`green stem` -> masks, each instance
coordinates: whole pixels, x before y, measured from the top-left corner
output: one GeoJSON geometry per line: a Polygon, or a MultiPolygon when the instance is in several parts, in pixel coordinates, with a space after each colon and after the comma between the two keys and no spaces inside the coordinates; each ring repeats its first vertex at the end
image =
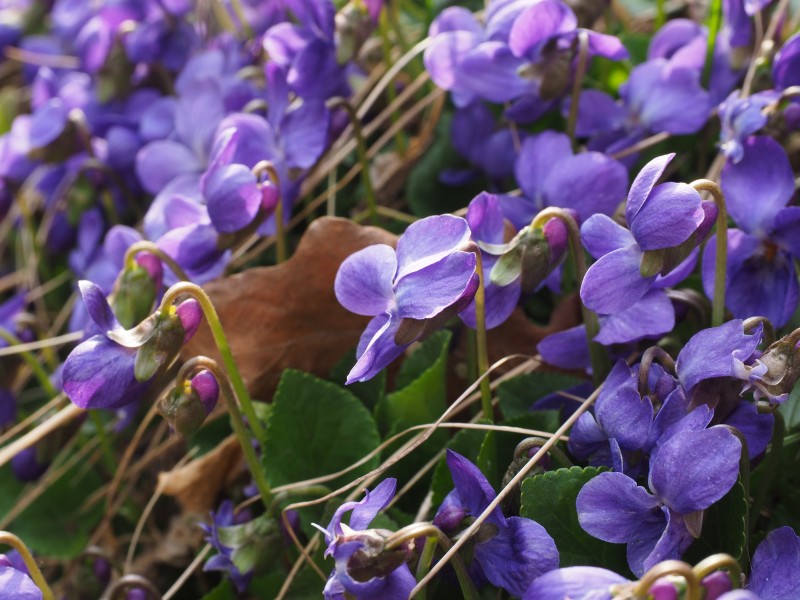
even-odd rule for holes
{"type": "Polygon", "coordinates": [[[229,380],[247,418],[254,434],[259,443],[264,441],[264,429],[255,412],[252,401],[237,366],[223,328],[213,304],[204,290],[195,284],[188,282],[182,282],[174,285],[168,289],[163,298],[159,310],[163,310],[172,305],[179,296],[186,294],[196,299],[199,303],[209,325],[213,338],[222,358],[229,380]]]}
{"type": "Polygon", "coordinates": [[[0,531],[0,544],[4,544],[10,546],[19,553],[27,568],[31,578],[42,593],[43,600],[54,600],[54,594],[44,578],[37,564],[28,548],[18,536],[6,531],[0,531]]]}
{"type": "MultiPolygon", "coordinates": [[[[436,536],[427,537],[423,547],[419,560],[416,572],[416,580],[419,581],[427,574],[430,568],[438,542],[436,536]]],[[[427,588],[424,588],[418,595],[419,600],[425,600],[427,593],[427,588]]]]}
{"type": "Polygon", "coordinates": [[[716,257],[714,287],[712,310],[712,326],[716,327],[723,324],[725,311],[726,276],[727,266],[727,213],[725,199],[720,187],[715,182],[705,179],[699,179],[690,184],[697,192],[708,191],[712,196],[718,211],[716,223],[716,257]]]}
{"type": "Polygon", "coordinates": [[[211,372],[218,382],[227,406],[233,430],[239,442],[250,471],[260,495],[266,510],[270,511],[272,500],[272,493],[252,444],[252,439],[246,427],[237,401],[237,397],[228,378],[216,361],[204,356],[199,356],[191,359],[184,364],[178,374],[176,384],[180,389],[193,372],[207,370],[211,372]]]}
{"type": "Polygon", "coordinates": [[[128,268],[132,266],[136,256],[141,252],[146,252],[152,254],[168,266],[173,273],[180,279],[184,281],[190,281],[191,279],[182,268],[175,260],[160,249],[155,243],[146,240],[133,243],[126,251],[123,262],[124,268],[128,268]]]}
{"type": "Polygon", "coordinates": [[[709,12],[707,22],[708,32],[708,41],[705,60],[702,77],[702,85],[707,88],[710,80],[714,55],[715,47],[722,20],[722,0],[712,0],[709,8],[709,12]]]}
{"type": "MultiPolygon", "coordinates": [[[[452,542],[439,528],[432,524],[423,522],[410,525],[394,533],[386,540],[385,550],[391,550],[407,541],[421,537],[434,538],[445,551],[449,550],[452,546],[452,542]]],[[[461,556],[456,553],[453,557],[452,564],[460,585],[464,600],[479,600],[480,596],[471,579],[461,556]]]]}
{"type": "Polygon", "coordinates": [[[783,416],[778,410],[773,413],[775,421],[773,427],[772,443],[761,468],[763,473],[763,477],[760,484],[755,492],[750,511],[750,523],[751,533],[757,523],[759,514],[765,502],[773,480],[779,465],[784,443],[785,429],[785,422],[783,416]]]}
{"type": "Polygon", "coordinates": [[[666,17],[665,0],[657,0],[657,12],[655,21],[654,25],[654,29],[657,31],[663,26],[666,21],[666,17]]]}
{"type": "Polygon", "coordinates": [[[578,38],[579,45],[576,72],[572,90],[570,106],[567,125],[567,132],[574,151],[576,148],[575,135],[581,90],[587,67],[588,61],[588,33],[585,31],[580,31],[578,38]]]}
{"type": "Polygon", "coordinates": [[[367,152],[366,143],[360,121],[353,106],[345,99],[340,97],[336,97],[328,100],[327,104],[329,108],[343,108],[348,115],[352,125],[357,144],[357,149],[358,159],[361,165],[361,177],[364,188],[370,215],[370,221],[373,225],[377,223],[377,200],[372,183],[367,156],[367,152]]]}
{"type": "Polygon", "coordinates": [[[485,279],[481,251],[477,248],[475,252],[477,260],[476,270],[479,278],[479,283],[475,298],[476,328],[476,352],[478,376],[482,377],[480,386],[483,416],[493,423],[493,414],[491,385],[487,374],[489,369],[488,348],[486,328],[485,295],[485,279]]]}
{"type": "Polygon", "coordinates": [[[115,458],[114,451],[99,409],[88,411],[91,419],[95,427],[97,435],[99,439],[101,450],[101,455],[106,467],[110,473],[114,473],[117,467],[117,463],[115,458]]]}
{"type": "MultiPolygon", "coordinates": [[[[47,395],[50,400],[59,394],[51,382],[48,375],[39,361],[30,351],[23,351],[18,353],[32,370],[40,385],[47,395]]],[[[15,335],[11,332],[4,328],[0,327],[0,337],[4,340],[11,346],[21,345],[22,341],[15,335]]]]}
{"type": "MultiPolygon", "coordinates": [[[[580,231],[573,217],[567,212],[560,208],[550,207],[542,210],[533,220],[531,224],[532,228],[542,228],[551,218],[559,218],[565,225],[568,232],[570,249],[576,266],[576,272],[577,286],[579,291],[587,269],[585,257],[580,238],[580,231]]],[[[598,316],[581,302],[581,309],[583,321],[585,326],[594,381],[597,386],[603,381],[608,368],[608,360],[603,346],[593,340],[600,331],[598,316]]]]}

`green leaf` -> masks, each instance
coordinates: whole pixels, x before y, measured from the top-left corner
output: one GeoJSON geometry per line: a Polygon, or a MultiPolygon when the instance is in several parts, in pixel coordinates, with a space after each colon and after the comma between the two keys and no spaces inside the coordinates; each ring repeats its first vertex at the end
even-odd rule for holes
{"type": "MultiPolygon", "coordinates": [[[[363,382],[356,382],[347,386],[347,390],[362,400],[366,407],[371,411],[384,398],[387,378],[386,370],[384,369],[371,379],[363,382]]],[[[356,362],[355,349],[349,353],[332,369],[329,378],[330,380],[340,385],[344,386],[348,374],[356,362]]]]}
{"type": "Polygon", "coordinates": [[[575,387],[585,381],[576,377],[559,373],[533,372],[516,377],[501,384],[498,389],[499,404],[501,411],[507,420],[521,414],[529,413],[531,405],[536,401],[549,394],[575,387]]]}
{"type": "Polygon", "coordinates": [[[800,423],[800,386],[795,386],[784,404],[783,404],[778,408],[784,417],[787,432],[796,428],[800,423]]]}
{"type": "Polygon", "coordinates": [[[238,596],[229,580],[225,579],[211,591],[203,596],[200,600],[237,600],[238,596]]]}
{"type": "Polygon", "coordinates": [[[521,498],[522,504],[520,514],[541,524],[553,538],[560,553],[560,567],[564,567],[581,565],[596,566],[612,570],[625,576],[631,576],[626,558],[626,546],[621,544],[611,544],[593,537],[583,530],[578,521],[576,506],[576,498],[584,484],[603,471],[595,467],[573,468],[546,472],[523,481],[521,498]]]}
{"type": "Polygon", "coordinates": [[[502,480],[501,467],[498,456],[498,448],[497,431],[485,431],[485,435],[481,445],[476,464],[480,470],[487,478],[492,487],[497,490],[502,480]]]}
{"type": "MultiPolygon", "coordinates": [[[[358,398],[343,388],[301,371],[287,369],[283,374],[274,397],[273,408],[266,425],[266,439],[263,447],[262,462],[270,484],[276,486],[329,474],[340,470],[356,462],[378,446],[379,436],[374,419],[358,398]]],[[[338,479],[326,484],[333,489],[377,467],[379,458],[375,457],[338,479]]]]}
{"type": "MultiPolygon", "coordinates": [[[[63,473],[60,478],[48,485],[44,492],[25,509],[7,528],[22,539],[36,555],[65,560],[73,558],[83,551],[88,543],[90,532],[103,516],[103,505],[97,502],[89,511],[80,512],[83,502],[103,483],[96,470],[89,468],[82,462],[63,473]]],[[[13,491],[22,489],[13,483],[7,486],[7,478],[14,478],[9,469],[3,469],[3,474],[0,478],[0,497],[4,497],[0,504],[0,514],[5,514],[5,501],[12,500],[11,505],[18,497],[13,491]]]]}
{"type": "Polygon", "coordinates": [[[724,553],[731,555],[737,560],[741,560],[747,543],[746,530],[746,518],[748,507],[744,486],[740,477],[730,491],[720,500],[705,511],[700,538],[693,543],[684,555],[684,559],[692,565],[713,554],[724,553]]]}
{"type": "Polygon", "coordinates": [[[446,407],[446,361],[451,335],[450,331],[442,330],[434,334],[422,343],[420,347],[403,363],[397,377],[397,391],[388,395],[379,402],[376,408],[376,417],[382,429],[394,433],[404,427],[432,422],[439,418],[446,407]]]}

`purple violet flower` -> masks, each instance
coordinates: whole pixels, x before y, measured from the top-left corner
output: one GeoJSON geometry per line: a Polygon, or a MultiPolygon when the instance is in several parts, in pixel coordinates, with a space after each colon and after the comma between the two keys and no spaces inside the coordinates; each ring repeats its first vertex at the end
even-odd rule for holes
{"type": "Polygon", "coordinates": [[[238,591],[242,593],[246,590],[253,575],[252,570],[242,574],[232,560],[233,548],[223,544],[219,535],[219,529],[236,525],[240,523],[236,518],[244,513],[234,516],[234,503],[229,500],[224,500],[216,512],[211,511],[211,524],[200,523],[199,525],[207,535],[206,541],[211,544],[218,553],[209,559],[203,567],[203,571],[221,571],[225,573],[238,591]]]}
{"type": "Polygon", "coordinates": [[[369,525],[388,504],[394,495],[396,486],[396,479],[390,478],[381,482],[372,491],[366,490],[364,500],[346,502],[337,509],[324,533],[327,546],[324,557],[333,556],[336,564],[325,587],[324,596],[329,599],[344,598],[347,593],[361,600],[402,600],[407,598],[416,581],[404,559],[406,550],[402,548],[385,553],[381,544],[385,531],[368,529],[369,525]],[[351,562],[357,562],[363,577],[365,570],[375,570],[375,575],[365,580],[361,577],[355,578],[348,572],[354,566],[351,562]],[[342,523],[345,512],[351,512],[349,524],[342,523]]]}
{"type": "Polygon", "coordinates": [[[613,600],[612,589],[616,590],[625,585],[634,583],[615,572],[603,568],[588,566],[573,566],[550,571],[535,579],[522,596],[523,600],[563,600],[567,598],[571,600],[613,600]]]}
{"type": "Polygon", "coordinates": [[[760,92],[741,99],[737,89],[719,106],[719,116],[721,123],[721,129],[719,146],[724,155],[734,163],[739,163],[744,156],[744,141],[767,124],[767,115],[762,112],[764,108],[777,100],[780,96],[779,92],[771,91],[760,92]]]}
{"type": "Polygon", "coordinates": [[[628,544],[627,551],[629,567],[639,577],[655,564],[668,559],[678,559],[700,533],[694,519],[688,518],[693,513],[704,510],[722,498],[738,480],[741,441],[727,428],[718,426],[698,431],[683,431],[673,436],[653,453],[648,480],[649,492],[636,484],[635,480],[621,473],[604,472],[587,482],[578,495],[576,504],[580,524],[588,533],[607,542],[628,544]],[[711,454],[706,450],[713,447],[715,451],[711,454]]]}
{"type": "MultiPolygon", "coordinates": [[[[515,516],[505,517],[498,506],[488,517],[477,536],[474,552],[476,563],[486,580],[514,595],[522,595],[533,580],[541,575],[558,567],[559,555],[554,541],[542,526],[530,519],[515,516]]],[[[455,488],[444,500],[433,522],[447,534],[457,533],[460,522],[466,517],[478,517],[495,498],[496,494],[487,479],[474,464],[460,454],[448,449],[446,459],[455,488]]]]}
{"type": "Polygon", "coordinates": [[[373,317],[362,336],[357,349],[357,362],[349,374],[346,383],[368,380],[401,354],[404,349],[423,334],[426,326],[436,326],[439,321],[459,313],[472,299],[479,283],[475,272],[477,260],[474,253],[464,251],[470,239],[470,228],[463,218],[446,215],[425,218],[410,225],[398,241],[396,251],[389,246],[381,244],[370,246],[348,257],[340,267],[335,280],[335,293],[340,303],[351,312],[373,317]]]}
{"type": "MultiPolygon", "coordinates": [[[[735,317],[742,318],[758,315],[766,316],[777,327],[784,325],[794,312],[798,301],[798,283],[794,265],[795,259],[800,257],[800,207],[788,206],[795,193],[794,175],[784,149],[773,139],[759,136],[748,139],[744,144],[744,157],[737,163],[728,162],[722,170],[721,183],[729,213],[740,229],[728,229],[728,243],[726,305],[735,317]]],[[[713,285],[716,254],[716,244],[709,239],[703,258],[702,269],[703,285],[707,295],[713,299],[713,285]]]]}
{"type": "Polygon", "coordinates": [[[0,600],[42,600],[43,596],[41,590],[37,587],[24,569],[17,566],[5,555],[0,555],[0,600]]]}
{"type": "Polygon", "coordinates": [[[752,560],[752,567],[747,590],[758,595],[761,600],[791,600],[800,596],[800,539],[790,527],[786,526],[771,531],[757,548],[752,560]]]}
{"type": "Polygon", "coordinates": [[[572,209],[577,213],[580,223],[597,213],[611,215],[625,196],[628,183],[628,172],[621,163],[598,152],[586,152],[574,154],[568,136],[560,132],[546,131],[525,139],[515,165],[515,176],[524,196],[503,196],[503,207],[505,215],[518,229],[528,225],[538,212],[549,206],[572,209]]]}
{"type": "Polygon", "coordinates": [[[786,41],[776,55],[773,63],[772,72],[773,81],[776,89],[780,90],[784,90],[792,86],[800,85],[800,33],[796,33],[786,41]]]}

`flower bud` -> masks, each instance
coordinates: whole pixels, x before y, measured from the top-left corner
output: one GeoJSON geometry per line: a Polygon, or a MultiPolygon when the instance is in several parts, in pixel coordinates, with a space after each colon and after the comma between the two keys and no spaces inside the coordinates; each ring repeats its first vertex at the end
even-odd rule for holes
{"type": "Polygon", "coordinates": [[[716,571],[703,578],[702,583],[705,590],[704,600],[715,600],[727,592],[733,590],[730,577],[727,573],[720,571],[716,571]]]}
{"type": "Polygon", "coordinates": [[[151,337],[137,350],[134,368],[134,374],[137,381],[142,382],[149,380],[163,367],[167,366],[176,358],[182,347],[194,334],[199,326],[202,315],[198,302],[192,298],[183,302],[178,307],[170,306],[164,311],[157,313],[151,337]]]}
{"type": "Polygon", "coordinates": [[[201,371],[190,381],[185,381],[183,387],[176,387],[171,393],[161,400],[158,410],[173,430],[183,437],[189,437],[197,431],[216,404],[219,392],[219,387],[215,377],[208,371],[201,371]]]}
{"type": "MultiPolygon", "coordinates": [[[[144,320],[151,312],[156,296],[157,281],[153,276],[151,270],[155,267],[143,256],[145,264],[151,267],[143,266],[138,259],[131,265],[125,268],[121,274],[119,287],[112,304],[114,312],[119,322],[127,329],[144,320]]],[[[160,266],[160,261],[156,260],[156,264],[160,266]]]]}
{"type": "Polygon", "coordinates": [[[761,368],[753,371],[754,376],[750,376],[750,383],[755,389],[754,396],[755,400],[766,399],[771,403],[778,404],[784,402],[800,377],[800,363],[798,359],[800,339],[800,328],[787,336],[772,343],[756,362],[761,364],[761,368]],[[764,372],[758,374],[759,370],[764,372]]]}
{"type": "Polygon", "coordinates": [[[32,446],[21,451],[11,459],[11,468],[14,475],[19,481],[26,482],[32,482],[38,480],[48,468],[50,463],[44,460],[40,457],[36,446],[32,446]]]}
{"type": "Polygon", "coordinates": [[[376,529],[371,529],[343,535],[339,540],[340,545],[353,542],[357,542],[361,544],[360,548],[347,558],[346,567],[348,575],[357,582],[365,582],[377,577],[385,577],[389,575],[408,560],[413,550],[413,541],[406,542],[390,550],[385,549],[385,541],[394,533],[388,530],[376,529]]]}

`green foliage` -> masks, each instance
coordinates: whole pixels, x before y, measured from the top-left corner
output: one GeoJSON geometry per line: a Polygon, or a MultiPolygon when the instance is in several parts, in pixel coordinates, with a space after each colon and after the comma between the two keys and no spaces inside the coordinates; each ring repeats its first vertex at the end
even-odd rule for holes
{"type": "MultiPolygon", "coordinates": [[[[65,560],[76,557],[86,548],[92,530],[102,517],[104,507],[98,502],[90,509],[82,510],[83,502],[103,483],[96,470],[80,463],[65,472],[55,481],[47,485],[42,492],[6,529],[20,537],[35,555],[65,560]]],[[[0,514],[5,515],[20,497],[24,487],[16,481],[9,468],[5,467],[0,472],[0,514]]]]}
{"type": "Polygon", "coordinates": [[[693,543],[684,556],[684,560],[693,564],[711,555],[718,553],[727,553],[738,560],[742,559],[747,543],[747,537],[746,518],[748,510],[748,504],[743,483],[740,476],[735,485],[723,498],[706,510],[704,514],[700,538],[693,543]]]}
{"type": "MultiPolygon", "coordinates": [[[[273,409],[266,424],[266,439],[263,447],[262,462],[270,484],[276,486],[329,474],[341,470],[362,458],[378,446],[379,437],[375,421],[358,398],[343,388],[302,372],[289,369],[283,373],[273,401],[273,409]]],[[[377,456],[344,476],[327,485],[337,487],[370,470],[377,466],[377,456]]]]}
{"type": "MultiPolygon", "coordinates": [[[[576,377],[560,373],[534,372],[515,377],[501,384],[498,389],[499,406],[502,413],[507,420],[523,414],[528,414],[533,403],[546,395],[582,384],[583,380],[576,377]]],[[[556,429],[544,429],[553,433],[556,429]]]]}
{"type": "Polygon", "coordinates": [[[526,479],[522,484],[522,502],[521,515],[534,520],[541,524],[553,538],[560,553],[560,566],[593,565],[613,570],[623,575],[630,575],[627,563],[625,545],[608,543],[593,537],[583,530],[578,521],[576,506],[576,498],[584,484],[604,470],[593,467],[573,467],[548,472],[526,479]]]}
{"type": "MultiPolygon", "coordinates": [[[[378,403],[384,398],[387,379],[387,374],[385,368],[373,378],[363,382],[356,382],[349,385],[345,388],[359,398],[369,410],[373,410],[378,403]]],[[[338,384],[344,386],[349,372],[352,368],[356,361],[355,349],[346,355],[331,371],[329,379],[338,384]]]]}

